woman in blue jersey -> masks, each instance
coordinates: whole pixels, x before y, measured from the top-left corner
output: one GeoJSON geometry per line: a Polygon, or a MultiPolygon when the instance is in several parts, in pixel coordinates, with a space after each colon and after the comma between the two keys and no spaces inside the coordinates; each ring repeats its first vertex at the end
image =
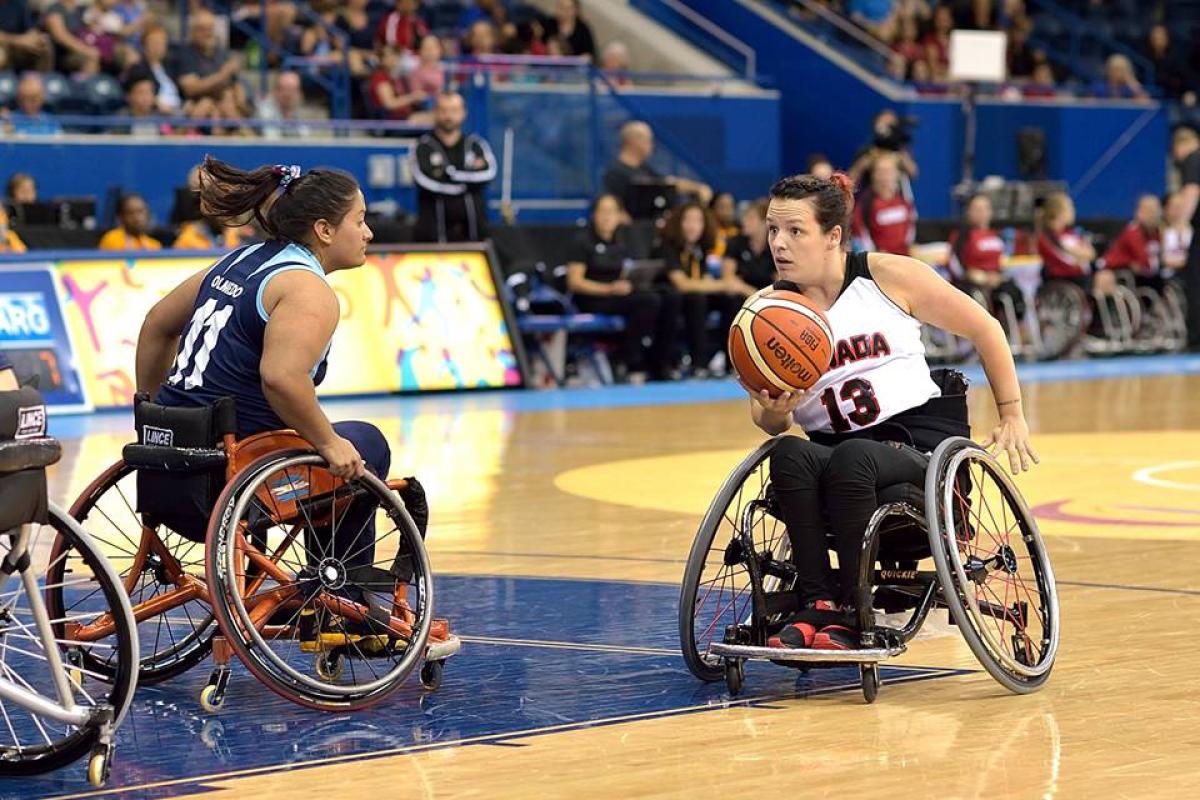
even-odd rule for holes
{"type": "Polygon", "coordinates": [[[771,480],[791,541],[803,611],[769,643],[776,647],[852,648],[858,639],[845,624],[854,595],[859,554],[869,518],[878,506],[878,489],[899,484],[923,485],[928,452],[949,435],[969,432],[961,403],[943,402],[943,395],[965,391],[965,387],[941,386],[932,379],[919,335],[922,321],[970,340],[979,354],[996,401],[999,419],[986,444],[1006,453],[1014,473],[1039,460],[1031,447],[1015,367],[1005,335],[994,317],[920,261],[901,255],[847,251],[848,233],[853,204],[852,183],[846,175],[836,172],[830,180],[807,175],[786,178],[773,185],[767,218],[768,238],[778,275],[826,311],[835,347],[830,368],[810,390],[770,397],[767,392],[751,393],[751,419],[764,432],[778,436],[798,423],[809,438],[785,437],[777,445],[771,459],[771,480]],[[833,581],[825,535],[831,527],[839,560],[839,581],[833,581]]]}
{"type": "MultiPolygon", "coordinates": [[[[363,476],[365,469],[386,480],[390,464],[390,448],[379,430],[366,422],[350,421],[331,424],[318,403],[316,388],[324,376],[331,338],[339,320],[339,301],[327,281],[327,274],[363,265],[372,233],[365,221],[365,200],[354,178],[337,170],[315,169],[303,174],[297,166],[265,166],[247,172],[207,157],[200,172],[200,201],[203,214],[228,226],[243,225],[253,216],[270,238],[267,242],[240,247],[182,283],[152,308],[141,328],[136,351],[137,390],[154,396],[157,403],[169,406],[206,406],[225,396],[235,398],[239,439],[267,430],[293,428],[327,461],[331,474],[347,480],[363,476]]],[[[332,553],[346,555],[347,566],[369,566],[374,560],[374,504],[354,501],[334,535],[332,553]]]]}

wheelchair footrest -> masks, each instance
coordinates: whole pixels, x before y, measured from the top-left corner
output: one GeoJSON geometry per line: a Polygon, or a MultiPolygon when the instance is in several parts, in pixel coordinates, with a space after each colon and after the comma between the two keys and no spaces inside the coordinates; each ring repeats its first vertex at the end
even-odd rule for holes
{"type": "Polygon", "coordinates": [[[904,646],[884,648],[869,648],[849,650],[829,650],[806,648],[780,648],[757,646],[728,644],[715,642],[710,645],[709,652],[714,655],[738,659],[827,663],[877,663],[897,656],[906,651],[904,646]]]}
{"type": "Polygon", "coordinates": [[[457,635],[449,635],[446,639],[439,641],[429,641],[426,648],[425,659],[428,661],[440,661],[458,654],[461,649],[461,641],[457,635]]]}

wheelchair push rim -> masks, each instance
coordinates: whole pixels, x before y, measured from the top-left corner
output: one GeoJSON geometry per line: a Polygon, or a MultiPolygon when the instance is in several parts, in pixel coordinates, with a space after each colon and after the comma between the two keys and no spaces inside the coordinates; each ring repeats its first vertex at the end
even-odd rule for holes
{"type": "Polygon", "coordinates": [[[752,525],[749,533],[755,553],[786,553],[787,536],[783,523],[766,513],[766,490],[769,483],[769,458],[777,440],[772,438],[747,456],[726,478],[705,514],[691,548],[681,589],[679,608],[679,629],[682,654],[689,669],[697,678],[710,682],[724,679],[724,657],[711,653],[711,645],[723,639],[726,626],[752,622],[754,603],[754,582],[751,575],[752,560],[746,552],[746,525],[752,525]]]}
{"type": "MultiPolygon", "coordinates": [[[[376,545],[395,533],[397,547],[407,546],[413,568],[406,596],[416,595],[407,642],[391,628],[387,638],[390,650],[383,657],[362,651],[339,614],[364,607],[312,582],[312,574],[298,578],[308,563],[306,528],[300,550],[298,524],[318,525],[304,512],[305,522],[294,524],[283,540],[253,556],[245,538],[245,517],[254,507],[269,513],[264,503],[254,503],[265,489],[271,497],[270,481],[281,475],[289,486],[308,485],[291,474],[294,470],[315,469],[325,470],[325,461],[318,455],[295,451],[267,455],[245,468],[223,491],[210,525],[206,562],[216,617],[222,632],[243,663],[267,686],[289,700],[318,709],[358,709],[379,701],[399,687],[421,659],[432,622],[432,585],[427,555],[415,526],[399,498],[382,481],[370,474],[350,484],[340,484],[350,498],[355,483],[372,494],[378,503],[375,515],[382,509],[395,528],[376,540],[376,545]],[[319,629],[325,621],[340,619],[340,634],[347,644],[327,651],[323,644],[309,656],[298,655],[301,649],[295,633],[303,610],[313,611],[319,629]],[[263,607],[281,609],[286,617],[281,624],[265,621],[263,607]],[[343,670],[324,660],[340,655],[346,663],[343,670]],[[282,565],[297,569],[285,584],[282,565]],[[266,574],[260,581],[249,574],[255,566],[266,574]],[[357,676],[368,671],[372,679],[357,683],[357,676]],[[391,667],[378,671],[370,664],[387,663],[391,667]],[[276,564],[272,568],[261,556],[268,555],[276,564]],[[290,652],[291,660],[280,654],[279,647],[290,652]],[[297,667],[298,660],[312,673],[297,667]],[[295,600],[307,590],[309,597],[295,600]],[[245,588],[256,593],[245,596],[245,588]]],[[[352,585],[347,574],[345,587],[380,594],[362,585],[352,585]]],[[[338,501],[336,489],[329,508],[337,508],[338,501]]],[[[282,525],[270,524],[278,539],[282,525]]],[[[329,524],[336,529],[336,510],[329,524]]]]}
{"type": "Polygon", "coordinates": [[[970,440],[955,437],[942,443],[935,452],[926,485],[930,546],[942,582],[943,598],[973,653],[990,674],[1012,691],[1020,693],[1036,690],[1047,678],[1055,660],[1059,641],[1060,615],[1053,572],[1036,522],[1011,478],[987,452],[970,440]],[[969,483],[965,490],[961,478],[965,475],[969,483]]]}

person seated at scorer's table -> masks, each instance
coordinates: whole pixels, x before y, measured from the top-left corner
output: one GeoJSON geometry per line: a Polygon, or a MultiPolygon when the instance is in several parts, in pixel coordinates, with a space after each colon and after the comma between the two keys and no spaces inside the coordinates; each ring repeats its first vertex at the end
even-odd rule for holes
{"type": "Polygon", "coordinates": [[[146,203],[140,195],[131,193],[121,196],[117,208],[117,217],[118,227],[106,232],[98,244],[98,249],[110,251],[161,250],[163,244],[148,235],[149,223],[149,213],[146,203]]]}
{"type": "Polygon", "coordinates": [[[680,295],[666,287],[637,287],[626,278],[626,268],[633,260],[628,238],[629,229],[621,224],[623,210],[614,195],[602,194],[594,202],[587,231],[581,234],[567,260],[567,287],[582,312],[621,316],[625,321],[619,364],[618,377],[632,383],[667,379],[670,374],[670,362],[680,305],[680,295]],[[653,342],[648,349],[643,346],[647,337],[653,342]]]}
{"type": "Polygon", "coordinates": [[[1023,292],[1013,279],[1005,277],[1001,263],[1005,247],[1003,239],[991,226],[993,208],[990,199],[984,195],[976,195],[968,201],[961,227],[950,235],[950,270],[962,287],[972,287],[991,293],[992,314],[1002,319],[997,297],[1003,295],[1008,297],[1018,320],[1023,319],[1025,312],[1025,301],[1023,292]]]}
{"type": "Polygon", "coordinates": [[[743,298],[771,285],[776,280],[776,268],[769,247],[765,218],[770,201],[761,199],[747,205],[742,215],[742,233],[729,239],[722,263],[722,277],[743,298]]]}
{"type": "Polygon", "coordinates": [[[721,258],[715,253],[717,237],[717,223],[703,205],[693,202],[678,207],[667,217],[662,234],[662,253],[670,284],[680,293],[686,338],[694,377],[705,377],[709,375],[708,365],[717,352],[711,344],[707,322],[710,311],[718,311],[718,329],[723,341],[742,299],[738,287],[722,276],[721,258]]]}
{"type": "Polygon", "coordinates": [[[17,234],[17,233],[10,228],[10,221],[7,209],[2,202],[0,205],[0,253],[24,253],[27,249],[24,243],[17,234]]]}
{"type": "Polygon", "coordinates": [[[715,193],[708,206],[718,225],[718,236],[717,251],[718,255],[724,255],[729,239],[740,234],[741,230],[738,218],[736,201],[731,193],[724,191],[715,193]]]}
{"type": "Polygon", "coordinates": [[[1162,207],[1156,195],[1144,194],[1138,199],[1134,219],[1128,223],[1103,256],[1105,269],[1131,276],[1136,286],[1148,288],[1161,292],[1165,285],[1161,256],[1162,231],[1162,207]]]}
{"type": "Polygon", "coordinates": [[[853,234],[856,249],[904,255],[908,255],[915,238],[917,213],[912,203],[901,191],[899,159],[894,153],[884,153],[876,156],[871,169],[869,185],[862,193],[854,208],[853,234]]]}

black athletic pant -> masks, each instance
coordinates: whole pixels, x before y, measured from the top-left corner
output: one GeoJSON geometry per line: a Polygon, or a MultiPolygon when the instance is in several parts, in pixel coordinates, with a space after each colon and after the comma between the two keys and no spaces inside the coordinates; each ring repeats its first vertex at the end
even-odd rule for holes
{"type": "Polygon", "coordinates": [[[1190,351],[1200,351],[1200,236],[1194,236],[1189,247],[1185,266],[1182,272],[1182,276],[1186,297],[1187,346],[1190,351]]]}
{"type": "Polygon", "coordinates": [[[711,342],[707,325],[708,314],[714,310],[719,312],[718,332],[721,338],[722,348],[727,337],[729,328],[741,303],[741,298],[736,295],[724,293],[689,293],[681,293],[683,314],[688,350],[691,356],[693,370],[705,368],[716,352],[711,342]]]}
{"type": "Polygon", "coordinates": [[[870,518],[880,505],[877,494],[879,488],[905,483],[923,487],[927,458],[914,449],[863,439],[852,439],[829,448],[795,436],[779,440],[771,459],[770,474],[791,542],[794,563],[798,571],[798,590],[803,604],[820,599],[833,600],[844,605],[853,605],[862,543],[870,518]],[[827,527],[833,532],[839,567],[839,584],[833,582],[826,538],[827,527]]]}
{"type": "Polygon", "coordinates": [[[655,379],[664,377],[668,370],[679,311],[679,295],[675,291],[648,289],[635,291],[625,296],[574,295],[576,305],[582,312],[620,316],[625,319],[625,327],[621,346],[620,359],[629,372],[647,371],[655,379]],[[648,350],[644,350],[644,340],[651,337],[652,343],[648,350]]]}

